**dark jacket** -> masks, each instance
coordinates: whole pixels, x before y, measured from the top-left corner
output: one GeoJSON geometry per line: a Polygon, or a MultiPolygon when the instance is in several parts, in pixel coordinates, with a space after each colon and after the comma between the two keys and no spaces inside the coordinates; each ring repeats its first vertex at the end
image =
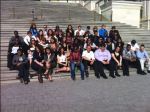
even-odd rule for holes
{"type": "Polygon", "coordinates": [[[52,68],[55,68],[57,64],[57,59],[55,54],[53,52],[50,57],[50,59],[48,59],[48,55],[46,53],[44,56],[44,60],[45,62],[48,61],[50,62],[52,68]]]}

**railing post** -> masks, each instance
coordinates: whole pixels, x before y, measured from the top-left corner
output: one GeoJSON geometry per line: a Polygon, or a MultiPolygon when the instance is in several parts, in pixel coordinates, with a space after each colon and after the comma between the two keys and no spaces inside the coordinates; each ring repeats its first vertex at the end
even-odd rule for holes
{"type": "Polygon", "coordinates": [[[96,11],[94,11],[93,14],[93,20],[96,21],[96,11]]]}
{"type": "Polygon", "coordinates": [[[15,19],[16,13],[15,15],[16,11],[15,13],[15,8],[14,6],[12,10],[13,12],[13,19],[15,19]]]}
{"type": "Polygon", "coordinates": [[[71,20],[70,9],[70,4],[68,2],[68,19],[71,20]]]}
{"type": "Polygon", "coordinates": [[[43,11],[41,7],[40,11],[41,9],[41,19],[43,19],[43,11]]]}
{"type": "Polygon", "coordinates": [[[35,11],[36,10],[32,9],[32,19],[34,22],[35,18],[35,11]]]}

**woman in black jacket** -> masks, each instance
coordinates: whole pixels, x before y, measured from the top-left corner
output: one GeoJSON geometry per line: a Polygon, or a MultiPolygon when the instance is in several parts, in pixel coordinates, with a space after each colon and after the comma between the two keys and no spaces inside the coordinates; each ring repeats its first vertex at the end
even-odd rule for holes
{"type": "Polygon", "coordinates": [[[42,76],[44,72],[44,55],[42,46],[37,45],[35,48],[35,51],[34,51],[32,60],[31,67],[33,70],[37,71],[38,77],[39,82],[42,83],[43,83],[43,79],[42,76]]]}
{"type": "Polygon", "coordinates": [[[55,53],[53,53],[53,51],[49,48],[51,47],[48,47],[45,49],[44,60],[46,70],[44,74],[45,75],[47,76],[48,80],[52,82],[53,81],[52,78],[53,69],[56,67],[57,63],[57,59],[55,53]]]}

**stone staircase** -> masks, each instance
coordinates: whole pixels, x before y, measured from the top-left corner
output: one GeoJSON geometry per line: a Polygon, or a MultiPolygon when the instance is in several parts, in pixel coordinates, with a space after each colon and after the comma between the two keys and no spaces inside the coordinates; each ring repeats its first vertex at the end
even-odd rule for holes
{"type": "MultiPolygon", "coordinates": [[[[133,39],[136,39],[139,44],[144,43],[146,47],[146,49],[149,53],[150,55],[150,31],[142,29],[139,29],[135,27],[121,23],[116,22],[100,21],[93,21],[90,15],[92,13],[87,11],[86,14],[82,15],[80,11],[80,15],[72,17],[71,21],[66,18],[61,20],[61,16],[62,17],[64,13],[60,14],[62,15],[51,15],[47,14],[47,18],[48,17],[52,18],[48,20],[47,19],[41,20],[35,20],[36,25],[37,23],[37,28],[39,29],[43,27],[43,25],[47,24],[48,26],[48,28],[56,28],[54,27],[58,24],[62,30],[65,30],[68,24],[72,24],[75,30],[79,24],[81,24],[84,30],[89,24],[91,27],[91,28],[96,25],[100,27],[101,24],[106,24],[108,30],[110,30],[111,26],[113,26],[115,25],[120,32],[122,38],[125,43],[127,43],[133,39]],[[55,17],[56,19],[53,18],[55,17]]],[[[0,65],[1,75],[1,81],[14,80],[17,74],[17,71],[15,70],[11,71],[6,67],[7,63],[7,57],[8,43],[12,35],[14,30],[18,30],[20,35],[24,37],[26,35],[26,31],[28,31],[31,23],[32,22],[32,18],[28,17],[26,18],[24,14],[22,12],[22,18],[17,19],[13,19],[6,16],[6,15],[8,15],[3,13],[1,17],[2,18],[1,23],[1,40],[0,47],[1,51],[0,56],[1,67],[0,65]]],[[[68,4],[66,3],[54,3],[48,5],[55,6],[60,6],[63,10],[63,7],[67,6],[68,7],[68,4]]],[[[63,77],[71,75],[68,73],[63,73],[61,74],[54,74],[54,77],[63,77]]],[[[32,4],[30,4],[30,7],[34,6],[38,6],[42,2],[32,2],[32,4]]],[[[80,9],[81,6],[76,4],[69,5],[71,7],[76,7],[76,10],[80,9]]],[[[16,2],[16,4],[12,2],[14,6],[15,5],[22,5],[21,2],[16,2]]],[[[136,69],[130,69],[130,72],[136,73],[135,70],[136,69]]],[[[11,4],[7,1],[5,5],[5,9],[7,7],[9,7],[6,5],[11,4]]],[[[93,77],[94,76],[93,71],[90,71],[90,73],[93,77]]],[[[46,3],[42,3],[44,5],[41,5],[41,7],[45,7],[46,3]]],[[[72,15],[76,15],[76,13],[72,12],[72,15]]],[[[24,7],[28,6],[24,4],[24,7]]],[[[26,4],[29,4],[27,1],[26,4]]],[[[2,7],[3,9],[4,7],[4,6],[2,7]]],[[[33,72],[32,69],[31,72],[33,72]]],[[[76,73],[79,74],[79,73],[80,72],[76,73]]],[[[6,2],[1,2],[4,3],[6,2]]]]}

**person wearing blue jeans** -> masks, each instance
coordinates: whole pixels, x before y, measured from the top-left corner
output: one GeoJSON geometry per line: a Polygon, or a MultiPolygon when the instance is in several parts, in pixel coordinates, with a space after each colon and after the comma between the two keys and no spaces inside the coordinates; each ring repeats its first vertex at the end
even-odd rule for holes
{"type": "Polygon", "coordinates": [[[70,63],[71,75],[71,79],[74,80],[76,79],[75,74],[75,68],[78,67],[80,68],[81,76],[81,80],[84,80],[84,65],[83,65],[81,56],[79,48],[78,48],[76,45],[72,51],[71,50],[70,57],[70,63]]]}
{"type": "Polygon", "coordinates": [[[78,62],[80,63],[76,62],[72,61],[71,63],[70,61],[71,72],[71,76],[72,80],[75,80],[76,79],[75,76],[76,67],[79,67],[81,74],[81,79],[84,80],[84,66],[82,62],[78,62]]]}

